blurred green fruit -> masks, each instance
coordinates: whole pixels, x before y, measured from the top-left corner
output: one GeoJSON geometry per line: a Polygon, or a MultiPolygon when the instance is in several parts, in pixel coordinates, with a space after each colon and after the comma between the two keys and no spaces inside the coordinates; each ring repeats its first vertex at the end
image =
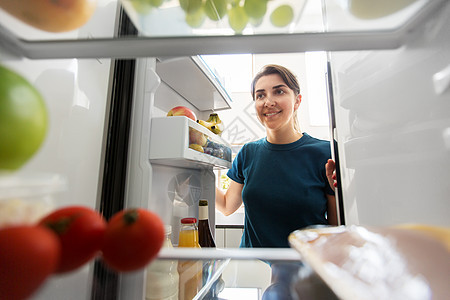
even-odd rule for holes
{"type": "Polygon", "coordinates": [[[204,8],[205,9],[205,13],[208,17],[209,18],[214,21],[218,21],[224,17],[227,11],[227,4],[226,0],[206,0],[204,8]]]}
{"type": "Polygon", "coordinates": [[[250,18],[249,17],[249,22],[252,26],[257,27],[261,25],[263,21],[263,18],[258,19],[250,18]]]}
{"type": "Polygon", "coordinates": [[[152,7],[152,6],[149,1],[150,0],[131,0],[129,1],[133,7],[136,11],[137,12],[141,14],[146,14],[151,11],[152,7]]]}
{"type": "Polygon", "coordinates": [[[151,6],[156,7],[157,7],[161,6],[164,1],[165,0],[149,0],[151,6]]]}
{"type": "Polygon", "coordinates": [[[294,12],[293,8],[289,5],[281,5],[274,10],[271,15],[270,18],[272,25],[276,26],[277,27],[284,27],[290,24],[293,20],[294,16],[294,12]]]}
{"type": "Polygon", "coordinates": [[[35,153],[39,148],[44,140],[47,132],[48,119],[46,107],[43,99],[39,92],[24,78],[20,75],[0,65],[0,169],[15,170],[19,168],[27,162],[35,153]]]}
{"type": "Polygon", "coordinates": [[[266,13],[267,9],[267,1],[263,0],[245,0],[244,7],[244,8],[246,12],[249,17],[257,20],[262,19],[266,13]]]}
{"type": "Polygon", "coordinates": [[[193,13],[187,13],[185,17],[185,20],[188,25],[192,28],[197,28],[201,27],[204,22],[206,18],[205,12],[204,11],[202,7],[193,13]]]}
{"type": "Polygon", "coordinates": [[[228,12],[228,19],[230,27],[237,33],[242,33],[242,32],[246,26],[249,20],[249,18],[246,13],[245,9],[241,6],[236,6],[231,8],[228,12]]]}
{"type": "Polygon", "coordinates": [[[188,14],[192,14],[196,12],[201,8],[203,1],[204,0],[179,0],[180,7],[188,14]]]}

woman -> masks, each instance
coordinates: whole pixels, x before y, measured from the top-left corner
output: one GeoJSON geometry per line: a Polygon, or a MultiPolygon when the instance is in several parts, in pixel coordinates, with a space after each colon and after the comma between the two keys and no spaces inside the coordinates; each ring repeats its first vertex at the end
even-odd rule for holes
{"type": "Polygon", "coordinates": [[[289,247],[288,236],[292,231],[311,225],[322,224],[337,225],[336,208],[334,193],[334,163],[331,159],[330,142],[316,139],[300,131],[297,119],[297,111],[301,101],[300,89],[296,77],[286,68],[276,65],[266,65],[254,78],[251,87],[251,91],[258,119],[265,128],[267,137],[244,145],[233,162],[232,167],[227,174],[231,182],[225,194],[216,188],[216,208],[225,215],[230,215],[244,203],[245,211],[244,231],[241,241],[240,247],[289,247]]]}

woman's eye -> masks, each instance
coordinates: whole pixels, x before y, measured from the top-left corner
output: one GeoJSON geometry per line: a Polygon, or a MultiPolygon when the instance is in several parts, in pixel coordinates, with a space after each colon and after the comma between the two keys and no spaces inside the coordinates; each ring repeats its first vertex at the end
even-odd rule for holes
{"type": "Polygon", "coordinates": [[[264,98],[264,95],[262,94],[257,94],[256,97],[256,99],[260,99],[264,98]]]}
{"type": "Polygon", "coordinates": [[[280,89],[281,90],[277,90],[276,93],[276,94],[280,94],[279,95],[286,93],[284,91],[280,89]]]}

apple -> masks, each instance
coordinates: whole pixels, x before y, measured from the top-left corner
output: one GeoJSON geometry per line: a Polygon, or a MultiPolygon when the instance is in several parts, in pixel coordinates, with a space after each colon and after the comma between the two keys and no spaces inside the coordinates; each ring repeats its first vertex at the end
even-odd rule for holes
{"type": "Polygon", "coordinates": [[[167,114],[167,116],[185,116],[195,121],[197,120],[195,113],[190,109],[184,106],[175,106],[177,107],[173,107],[167,114]]]}
{"type": "Polygon", "coordinates": [[[189,143],[192,144],[197,144],[203,146],[205,146],[206,145],[208,140],[207,139],[205,135],[201,132],[197,130],[190,127],[189,128],[189,143]]]}
{"type": "Polygon", "coordinates": [[[46,136],[48,128],[48,115],[46,106],[44,100],[38,90],[27,80],[19,74],[12,70],[0,65],[0,170],[16,170],[23,166],[38,150],[43,142],[46,136]]]}

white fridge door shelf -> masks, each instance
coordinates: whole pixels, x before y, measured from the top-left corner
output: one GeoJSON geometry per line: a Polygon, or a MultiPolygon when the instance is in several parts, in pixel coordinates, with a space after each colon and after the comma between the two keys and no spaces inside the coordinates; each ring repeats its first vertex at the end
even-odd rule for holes
{"type": "MultiPolygon", "coordinates": [[[[188,168],[222,168],[227,169],[231,167],[231,146],[219,136],[214,134],[203,126],[184,116],[172,116],[168,117],[153,118],[151,121],[151,130],[150,159],[151,163],[188,168]],[[205,136],[208,140],[208,144],[212,143],[214,147],[220,150],[222,158],[189,148],[193,138],[190,139],[190,132],[195,131],[205,136]],[[226,151],[230,151],[227,156],[226,151]]],[[[204,145],[205,152],[208,145],[204,145]]]]}

